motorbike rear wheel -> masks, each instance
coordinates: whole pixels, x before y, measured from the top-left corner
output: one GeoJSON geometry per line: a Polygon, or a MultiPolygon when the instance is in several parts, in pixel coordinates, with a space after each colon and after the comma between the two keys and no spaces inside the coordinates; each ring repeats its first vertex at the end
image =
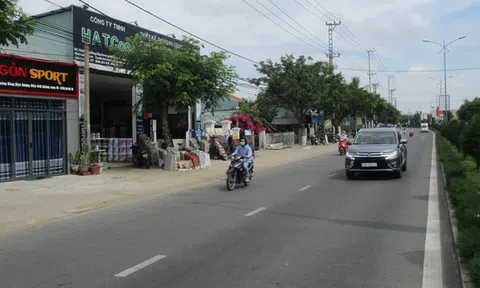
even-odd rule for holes
{"type": "Polygon", "coordinates": [[[236,178],[236,173],[231,173],[227,175],[226,183],[227,187],[228,190],[230,191],[234,190],[236,183],[237,179],[236,178]]]}
{"type": "Polygon", "coordinates": [[[339,151],[340,155],[344,155],[345,153],[345,149],[344,148],[340,148],[339,151]]]}

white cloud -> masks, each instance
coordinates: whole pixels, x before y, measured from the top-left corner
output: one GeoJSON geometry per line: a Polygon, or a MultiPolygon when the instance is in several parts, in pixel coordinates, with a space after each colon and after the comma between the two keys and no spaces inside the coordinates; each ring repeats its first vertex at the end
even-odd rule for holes
{"type": "MultiPolygon", "coordinates": [[[[387,76],[396,75],[395,84],[399,107],[405,111],[419,109],[422,105],[426,107],[438,91],[438,85],[428,77],[444,77],[442,72],[429,73],[420,71],[443,68],[443,56],[437,52],[439,47],[421,42],[425,37],[435,41],[454,39],[462,34],[469,34],[466,39],[452,45],[447,61],[448,68],[480,66],[480,59],[477,48],[480,43],[478,28],[480,20],[470,15],[449,20],[449,15],[464,10],[477,1],[473,0],[362,0],[340,0],[328,2],[317,0],[297,0],[310,10],[309,12],[291,0],[275,0],[273,1],[323,43],[313,44],[317,49],[308,46],[266,19],[240,0],[193,0],[160,1],[134,0],[137,4],[175,24],[214,43],[257,61],[269,58],[276,59],[289,52],[295,55],[307,54],[319,60],[326,60],[324,47],[327,42],[327,29],[324,21],[331,21],[331,12],[340,18],[343,24],[336,28],[334,35],[334,49],[342,54],[334,61],[340,68],[368,68],[366,46],[374,47],[385,67],[391,70],[401,70],[406,72],[390,73],[377,72],[373,79],[380,82],[379,92],[386,98],[388,88],[387,76]],[[363,43],[352,38],[350,32],[363,43]]],[[[129,22],[137,20],[139,26],[167,34],[174,33],[178,38],[182,36],[182,32],[140,11],[123,1],[113,0],[96,1],[85,0],[110,16],[129,22]]],[[[456,78],[449,81],[448,93],[452,95],[452,107],[456,107],[453,99],[470,99],[476,96],[476,82],[480,75],[480,70],[448,72],[456,78]]],[[[19,4],[31,15],[58,8],[44,1],[32,0],[20,0],[19,4]]],[[[238,73],[245,78],[257,75],[252,63],[232,56],[228,62],[237,67],[238,73]]],[[[367,71],[341,70],[347,80],[356,75],[360,78],[363,86],[368,83],[367,71]]],[[[291,29],[262,7],[254,0],[245,0],[286,28],[291,29]]],[[[296,25],[266,0],[258,0],[292,25],[296,25]]],[[[73,0],[51,0],[62,6],[82,4],[73,0]]],[[[379,61],[375,56],[372,60],[372,69],[380,69],[379,61]]],[[[206,52],[214,50],[212,46],[206,45],[206,52]]],[[[295,26],[306,35],[311,36],[300,27],[295,26]]]]}

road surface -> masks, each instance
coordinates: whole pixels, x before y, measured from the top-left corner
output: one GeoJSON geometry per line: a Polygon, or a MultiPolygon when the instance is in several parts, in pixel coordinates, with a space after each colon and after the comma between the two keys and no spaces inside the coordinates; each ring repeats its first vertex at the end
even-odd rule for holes
{"type": "MultiPolygon", "coordinates": [[[[9,234],[0,239],[0,287],[83,287],[287,287],[422,287],[423,277],[433,135],[416,133],[408,145],[408,170],[402,179],[392,179],[382,176],[361,178],[355,181],[347,181],[343,169],[343,156],[327,155],[263,171],[256,174],[251,186],[227,192],[224,181],[189,191],[146,199],[80,215],[72,218],[9,234]]],[[[451,236],[446,219],[443,195],[440,191],[440,210],[442,246],[442,271],[438,271],[444,287],[460,287],[452,247],[451,236]]]]}

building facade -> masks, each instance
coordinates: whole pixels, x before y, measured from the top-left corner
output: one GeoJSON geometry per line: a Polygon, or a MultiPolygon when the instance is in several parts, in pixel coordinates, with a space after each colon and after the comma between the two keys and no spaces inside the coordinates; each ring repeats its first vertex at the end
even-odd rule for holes
{"type": "MultiPolygon", "coordinates": [[[[141,87],[134,87],[129,75],[123,71],[116,69],[109,47],[115,45],[126,47],[126,38],[139,34],[156,39],[164,39],[172,48],[182,43],[175,39],[80,7],[70,6],[31,17],[36,21],[34,33],[27,37],[28,44],[21,44],[18,48],[2,47],[8,55],[3,55],[2,65],[12,65],[11,56],[21,59],[23,65],[30,65],[32,71],[48,66],[51,71],[61,71],[68,70],[70,80],[76,77],[75,92],[59,90],[66,86],[59,85],[47,91],[40,91],[30,84],[36,85],[37,79],[30,79],[23,87],[0,87],[0,116],[2,128],[0,142],[9,152],[0,155],[0,173],[6,176],[0,176],[0,180],[20,178],[24,175],[32,177],[60,172],[36,167],[38,159],[36,150],[20,155],[20,150],[25,149],[16,139],[22,135],[25,145],[35,148],[37,118],[47,116],[61,108],[63,125],[66,129],[61,130],[64,149],[61,154],[74,153],[79,150],[84,135],[81,133],[84,114],[84,91],[85,79],[84,74],[85,43],[88,43],[90,70],[90,131],[100,144],[115,142],[130,143],[136,141],[138,119],[143,115],[135,109],[140,98],[141,87]],[[30,169],[25,172],[20,172],[25,165],[30,169]],[[25,132],[20,133],[21,125],[25,125],[25,132]]],[[[50,146],[54,144],[49,135],[54,132],[48,119],[43,125],[48,128],[45,145],[50,146]]],[[[123,157],[127,152],[123,151],[113,159],[128,161],[128,157],[123,157]]],[[[0,72],[0,82],[13,82],[8,78],[0,72]]],[[[59,163],[67,164],[66,155],[59,163]]],[[[69,169],[63,169],[60,173],[67,173],[69,169]]],[[[45,160],[50,167],[50,160],[45,160]]]]}

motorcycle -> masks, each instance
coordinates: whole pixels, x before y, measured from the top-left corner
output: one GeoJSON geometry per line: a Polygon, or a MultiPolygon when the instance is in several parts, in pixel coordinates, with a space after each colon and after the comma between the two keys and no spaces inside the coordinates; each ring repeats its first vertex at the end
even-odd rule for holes
{"type": "Polygon", "coordinates": [[[315,135],[311,135],[313,136],[309,136],[311,143],[311,145],[319,145],[321,143],[319,138],[315,135]]]}
{"type": "Polygon", "coordinates": [[[140,144],[139,146],[136,142],[132,147],[132,160],[134,164],[138,167],[140,167],[145,166],[148,170],[150,167],[150,159],[148,151],[141,149],[140,144]]]}
{"type": "Polygon", "coordinates": [[[227,189],[230,191],[234,190],[236,184],[239,184],[243,182],[245,186],[249,185],[251,180],[253,176],[253,171],[254,167],[252,162],[249,165],[249,178],[247,182],[247,176],[246,178],[244,169],[243,165],[243,162],[240,160],[244,157],[235,157],[231,162],[228,169],[226,173],[227,177],[226,181],[227,189]]]}
{"type": "Polygon", "coordinates": [[[413,137],[413,131],[410,131],[409,134],[410,137],[413,137]]]}
{"type": "Polygon", "coordinates": [[[348,149],[347,138],[344,138],[340,139],[338,146],[339,151],[340,155],[345,155],[348,149]]]}

